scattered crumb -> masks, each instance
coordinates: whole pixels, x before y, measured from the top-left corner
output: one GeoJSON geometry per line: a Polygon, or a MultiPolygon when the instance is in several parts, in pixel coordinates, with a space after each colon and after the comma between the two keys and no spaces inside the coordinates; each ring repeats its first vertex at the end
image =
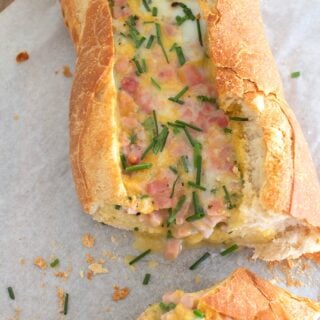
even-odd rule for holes
{"type": "Polygon", "coordinates": [[[23,266],[26,264],[26,259],[22,258],[19,260],[20,265],[23,266]]]}
{"type": "Polygon", "coordinates": [[[59,312],[61,313],[63,312],[64,302],[64,298],[65,294],[63,289],[59,287],[58,287],[56,291],[56,293],[58,300],[59,312]]]}
{"type": "Polygon", "coordinates": [[[148,263],[149,268],[153,269],[157,267],[158,266],[158,262],[154,260],[150,260],[148,263]]]}
{"type": "Polygon", "coordinates": [[[69,66],[65,66],[67,65],[63,66],[63,75],[68,78],[71,77],[72,77],[72,73],[71,72],[69,66]]]}
{"type": "Polygon", "coordinates": [[[95,262],[95,260],[88,252],[86,255],[86,262],[89,264],[91,264],[95,262]]]}
{"type": "Polygon", "coordinates": [[[44,270],[45,269],[47,268],[47,264],[45,260],[41,257],[36,257],[34,260],[34,265],[40,269],[44,270]]]}
{"type": "Polygon", "coordinates": [[[87,233],[83,235],[82,239],[82,243],[84,247],[91,248],[94,246],[95,242],[95,238],[91,235],[88,233],[87,233]]]}
{"type": "Polygon", "coordinates": [[[198,276],[195,276],[194,280],[195,284],[200,284],[202,280],[201,276],[197,275],[198,276]]]}
{"type": "Polygon", "coordinates": [[[93,263],[88,266],[88,269],[94,273],[94,275],[98,274],[102,274],[110,272],[107,270],[109,269],[104,268],[102,264],[98,263],[93,263]]]}
{"type": "Polygon", "coordinates": [[[13,118],[16,122],[17,121],[21,118],[20,117],[19,115],[15,113],[13,116],[13,118]]]}
{"type": "Polygon", "coordinates": [[[93,277],[93,273],[90,269],[87,273],[87,279],[91,281],[93,277]]]}
{"type": "Polygon", "coordinates": [[[112,260],[118,259],[117,258],[116,254],[115,256],[111,251],[104,251],[103,254],[103,256],[105,256],[112,260]]]}
{"type": "Polygon", "coordinates": [[[16,61],[17,63],[21,63],[28,60],[29,59],[29,55],[27,51],[23,51],[23,52],[18,53],[16,57],[16,61]]]}
{"type": "Polygon", "coordinates": [[[121,288],[117,286],[113,286],[114,291],[112,296],[112,300],[115,301],[123,300],[124,299],[129,295],[130,289],[126,287],[125,288],[121,288]]]}
{"type": "Polygon", "coordinates": [[[320,252],[318,253],[316,253],[304,254],[304,257],[308,259],[312,260],[318,264],[320,264],[320,252]]]}
{"type": "Polygon", "coordinates": [[[79,273],[81,278],[83,279],[84,277],[84,271],[82,269],[79,273]]]}
{"type": "Polygon", "coordinates": [[[302,282],[297,279],[295,279],[291,276],[287,276],[286,279],[286,283],[288,286],[301,287],[303,285],[302,282]]]}
{"type": "Polygon", "coordinates": [[[8,320],[19,320],[20,318],[21,310],[17,308],[16,307],[13,317],[8,320]]]}
{"type": "Polygon", "coordinates": [[[59,278],[66,279],[68,278],[69,274],[66,272],[58,271],[60,272],[55,272],[54,275],[59,278]]]}
{"type": "Polygon", "coordinates": [[[101,258],[98,260],[99,265],[100,264],[103,264],[107,261],[105,259],[101,258]]]}

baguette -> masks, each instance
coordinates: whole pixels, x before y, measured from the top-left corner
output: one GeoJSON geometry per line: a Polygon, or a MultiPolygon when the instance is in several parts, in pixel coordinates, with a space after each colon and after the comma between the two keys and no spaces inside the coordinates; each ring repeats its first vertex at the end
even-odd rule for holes
{"type": "Polygon", "coordinates": [[[234,243],[254,249],[254,257],[269,261],[296,258],[305,253],[320,252],[320,187],[310,153],[297,120],[285,101],[280,78],[265,35],[258,0],[186,1],[182,3],[170,1],[154,1],[149,5],[137,0],[116,0],[109,3],[105,0],[61,0],[62,12],[77,53],[76,71],[70,101],[70,150],[72,169],[77,191],[84,210],[96,220],[115,227],[155,235],[163,240],[166,257],[172,259],[178,255],[184,243],[234,243]],[[151,34],[155,39],[148,49],[151,34]]]}
{"type": "Polygon", "coordinates": [[[226,279],[211,288],[198,292],[189,294],[179,290],[163,295],[163,303],[151,305],[137,320],[167,320],[171,319],[180,320],[194,320],[196,315],[204,315],[198,319],[224,320],[261,320],[266,319],[271,320],[275,319],[280,320],[294,320],[298,319],[311,320],[319,319],[320,313],[320,305],[312,300],[306,298],[298,297],[260,278],[246,269],[240,268],[235,271],[226,279]]]}

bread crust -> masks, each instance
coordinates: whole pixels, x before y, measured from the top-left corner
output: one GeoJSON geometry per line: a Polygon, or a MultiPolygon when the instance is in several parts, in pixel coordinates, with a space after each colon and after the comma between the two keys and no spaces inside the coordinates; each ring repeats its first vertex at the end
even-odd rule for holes
{"type": "MultiPolygon", "coordinates": [[[[197,308],[206,314],[206,319],[224,319],[220,317],[230,317],[227,319],[242,320],[280,320],[313,319],[320,311],[320,305],[307,298],[298,297],[280,288],[273,285],[269,282],[260,278],[250,271],[243,268],[239,268],[233,272],[230,276],[219,284],[209,289],[199,300],[197,308]]],[[[156,320],[160,319],[155,304],[146,310],[137,320],[156,320]]],[[[194,293],[195,297],[198,294],[194,293]]]]}
{"type": "MultiPolygon", "coordinates": [[[[300,127],[293,114],[289,109],[283,97],[281,82],[272,54],[265,36],[258,0],[218,0],[212,8],[207,0],[198,0],[208,25],[209,51],[216,68],[216,85],[221,105],[227,110],[229,99],[242,101],[257,114],[258,122],[263,131],[263,137],[266,147],[265,180],[260,193],[260,201],[264,209],[275,212],[289,214],[314,226],[320,226],[320,187],[311,157],[300,127]],[[256,102],[258,97],[262,98],[263,103],[258,106],[256,102]]],[[[111,13],[106,0],[61,0],[65,21],[77,50],[77,64],[71,98],[70,120],[71,158],[73,173],[78,193],[84,210],[92,213],[106,204],[120,204],[129,206],[126,191],[122,182],[117,137],[116,91],[113,79],[113,61],[114,51],[111,13]]]]}

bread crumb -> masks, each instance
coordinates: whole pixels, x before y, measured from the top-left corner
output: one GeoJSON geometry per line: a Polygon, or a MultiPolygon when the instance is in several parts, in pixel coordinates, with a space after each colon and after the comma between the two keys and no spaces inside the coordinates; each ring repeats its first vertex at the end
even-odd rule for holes
{"type": "Polygon", "coordinates": [[[55,273],[54,275],[59,278],[66,279],[68,278],[69,274],[66,272],[58,271],[60,272],[55,272],[55,273]]]}
{"type": "Polygon", "coordinates": [[[91,264],[95,262],[95,260],[88,252],[86,255],[86,262],[89,264],[91,264]]]}
{"type": "Polygon", "coordinates": [[[158,262],[154,260],[150,260],[148,263],[148,267],[152,269],[156,268],[158,266],[158,262]]]}
{"type": "Polygon", "coordinates": [[[21,310],[17,308],[16,307],[15,312],[12,318],[8,319],[11,320],[19,320],[20,318],[21,310]]]}
{"type": "Polygon", "coordinates": [[[58,297],[58,302],[59,312],[61,313],[63,312],[64,304],[64,300],[65,294],[63,289],[59,287],[58,287],[56,291],[57,299],[58,297]]]}
{"type": "Polygon", "coordinates": [[[130,291],[130,289],[126,287],[122,288],[121,288],[117,286],[113,286],[114,291],[112,296],[112,300],[115,301],[123,300],[124,299],[129,295],[130,291]]]}
{"type": "Polygon", "coordinates": [[[102,258],[101,257],[98,261],[98,263],[103,264],[107,261],[106,260],[102,258]]]}
{"type": "Polygon", "coordinates": [[[20,117],[19,115],[15,113],[13,116],[13,118],[16,122],[17,121],[21,118],[20,117]]]}
{"type": "Polygon", "coordinates": [[[94,273],[94,275],[98,274],[102,274],[110,272],[107,270],[109,269],[104,268],[102,264],[98,263],[93,263],[88,266],[88,269],[94,273]]]}
{"type": "Polygon", "coordinates": [[[82,269],[79,273],[81,278],[83,279],[84,277],[84,271],[82,269]]]}
{"type": "Polygon", "coordinates": [[[88,233],[87,233],[83,235],[82,239],[82,243],[84,247],[91,248],[94,246],[95,242],[95,238],[91,235],[88,233]]]}
{"type": "Polygon", "coordinates": [[[198,276],[195,276],[194,280],[195,284],[200,284],[202,280],[201,276],[197,275],[198,276]]]}
{"type": "Polygon", "coordinates": [[[16,61],[17,63],[21,63],[27,61],[29,59],[29,55],[27,51],[23,51],[19,53],[18,53],[16,57],[16,61]]]}
{"type": "Polygon", "coordinates": [[[115,236],[111,236],[111,242],[113,243],[117,243],[117,240],[115,236]]]}
{"type": "Polygon", "coordinates": [[[69,66],[65,66],[67,65],[63,66],[63,75],[68,78],[72,77],[72,74],[70,70],[69,66]]]}
{"type": "Polygon", "coordinates": [[[286,284],[289,286],[300,287],[302,286],[302,282],[296,279],[295,279],[291,276],[287,276],[286,280],[286,284]]]}
{"type": "Polygon", "coordinates": [[[45,260],[41,257],[36,257],[34,260],[34,265],[40,269],[45,270],[43,269],[47,269],[47,264],[45,260]]]}
{"type": "Polygon", "coordinates": [[[19,260],[20,265],[23,266],[26,264],[26,259],[22,258],[19,260]]]}
{"type": "Polygon", "coordinates": [[[104,251],[103,254],[103,256],[105,256],[112,260],[118,259],[117,258],[117,256],[110,251],[104,251]]]}
{"type": "Polygon", "coordinates": [[[91,281],[93,277],[93,273],[90,269],[87,273],[87,279],[91,281]]]}

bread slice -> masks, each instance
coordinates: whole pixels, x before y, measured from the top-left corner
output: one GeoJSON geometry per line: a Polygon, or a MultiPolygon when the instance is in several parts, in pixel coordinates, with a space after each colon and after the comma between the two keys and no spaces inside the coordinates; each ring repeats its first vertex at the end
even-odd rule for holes
{"type": "Polygon", "coordinates": [[[199,311],[206,317],[202,319],[219,320],[226,319],[239,320],[297,320],[295,319],[314,320],[319,319],[320,313],[320,305],[309,299],[296,296],[260,278],[248,270],[241,268],[236,270],[226,279],[214,286],[199,292],[189,294],[179,290],[173,293],[164,295],[162,304],[155,304],[149,307],[137,320],[153,320],[168,319],[182,320],[195,319],[195,315],[194,310],[199,311]],[[166,310],[173,308],[170,312],[166,310]]]}
{"type": "MultiPolygon", "coordinates": [[[[203,27],[204,49],[212,65],[212,84],[215,88],[219,107],[228,117],[247,119],[251,121],[233,121],[232,126],[232,143],[242,181],[241,196],[237,207],[232,209],[226,220],[212,227],[211,236],[204,236],[202,231],[191,235],[191,242],[206,241],[213,243],[234,243],[254,249],[254,257],[266,260],[278,260],[298,257],[305,253],[320,252],[320,187],[308,147],[295,117],[285,101],[280,78],[265,35],[258,0],[219,0],[213,1],[199,0],[185,3],[199,10],[203,27]]],[[[119,96],[121,92],[115,68],[119,49],[116,43],[121,24],[111,16],[115,8],[125,11],[127,7],[145,11],[141,3],[139,9],[132,0],[115,0],[111,9],[106,0],[61,0],[62,9],[65,23],[69,30],[77,52],[77,63],[70,104],[70,151],[73,174],[79,196],[85,212],[91,214],[95,220],[120,228],[164,236],[169,232],[166,224],[156,225],[146,223],[139,215],[150,215],[159,209],[152,200],[147,200],[135,192],[148,176],[143,173],[128,177],[121,167],[119,137],[124,128],[119,111],[119,96]],[[133,211],[139,214],[127,214],[133,211]]],[[[169,1],[154,1],[154,5],[162,6],[169,1]]],[[[208,170],[205,175],[211,176],[208,170]]]]}

